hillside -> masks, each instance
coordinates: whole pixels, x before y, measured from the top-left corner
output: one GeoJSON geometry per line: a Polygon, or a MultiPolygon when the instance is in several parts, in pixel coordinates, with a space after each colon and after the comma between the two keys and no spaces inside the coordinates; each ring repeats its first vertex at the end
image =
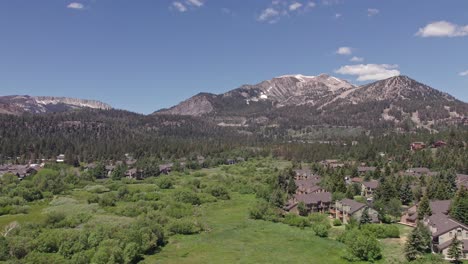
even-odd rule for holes
{"type": "Polygon", "coordinates": [[[332,76],[323,74],[318,76],[290,75],[282,76],[253,85],[245,85],[220,95],[201,93],[171,108],[155,112],[156,115],[164,114],[177,115],[202,116],[209,118],[221,126],[241,126],[245,127],[262,125],[277,126],[312,126],[316,125],[351,126],[369,128],[402,128],[406,129],[419,128],[432,129],[440,125],[465,123],[468,115],[468,104],[456,99],[450,95],[418,82],[406,76],[398,76],[361,86],[356,86],[332,76]]]}
{"type": "Polygon", "coordinates": [[[63,97],[39,96],[17,95],[10,96],[0,96],[0,113],[7,114],[14,114],[16,115],[26,113],[30,113],[37,114],[42,113],[63,112],[76,109],[90,108],[93,109],[101,109],[108,110],[113,108],[109,105],[98,101],[63,97]]]}

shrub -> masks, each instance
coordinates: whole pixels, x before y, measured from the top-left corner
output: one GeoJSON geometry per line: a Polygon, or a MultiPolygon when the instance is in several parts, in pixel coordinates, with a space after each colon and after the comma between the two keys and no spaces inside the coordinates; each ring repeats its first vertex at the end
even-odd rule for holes
{"type": "Polygon", "coordinates": [[[174,203],[170,203],[164,210],[165,213],[169,216],[175,218],[181,218],[192,215],[193,213],[192,207],[188,205],[183,203],[173,202],[174,203]]]}
{"type": "Polygon", "coordinates": [[[279,220],[279,215],[276,209],[277,208],[272,207],[270,204],[265,201],[259,201],[255,206],[249,209],[249,217],[252,219],[260,220],[264,220],[278,222],[279,220]]]}
{"type": "Polygon", "coordinates": [[[90,185],[92,186],[87,186],[83,189],[85,190],[92,193],[100,193],[109,192],[110,190],[110,189],[102,185],[90,185]]]}
{"type": "Polygon", "coordinates": [[[324,226],[328,229],[331,228],[330,221],[327,215],[319,213],[313,213],[308,216],[309,220],[311,221],[312,225],[318,225],[320,224],[324,226]]]}
{"type": "Polygon", "coordinates": [[[229,200],[230,198],[229,192],[228,191],[224,186],[218,185],[214,185],[209,188],[208,191],[211,195],[219,199],[225,200],[229,200]]]}
{"type": "Polygon", "coordinates": [[[341,220],[339,219],[334,219],[333,222],[333,226],[341,226],[342,224],[341,220]]]}
{"type": "Polygon", "coordinates": [[[368,224],[362,226],[361,229],[366,230],[367,230],[372,233],[376,236],[376,238],[382,239],[387,238],[399,238],[400,236],[400,232],[397,226],[396,225],[378,224],[368,224]]]}
{"type": "Polygon", "coordinates": [[[162,177],[156,181],[156,185],[162,189],[169,189],[173,188],[174,183],[172,179],[168,177],[162,177]]]}
{"type": "Polygon", "coordinates": [[[176,192],[175,192],[173,196],[175,201],[181,202],[184,203],[188,203],[193,205],[197,205],[201,204],[201,201],[197,194],[189,190],[181,190],[176,192]]]}
{"type": "Polygon", "coordinates": [[[99,195],[95,194],[91,194],[93,195],[90,195],[87,199],[88,204],[97,203],[99,203],[99,195]]]}
{"type": "Polygon", "coordinates": [[[307,227],[311,225],[309,220],[305,217],[300,216],[293,214],[287,214],[285,218],[283,219],[283,223],[287,224],[291,226],[295,226],[298,227],[303,228],[307,227]]]}
{"type": "Polygon", "coordinates": [[[66,216],[65,213],[58,211],[51,211],[47,213],[44,219],[45,225],[50,226],[57,226],[64,220],[66,216]]]}
{"type": "Polygon", "coordinates": [[[322,224],[318,224],[313,226],[313,229],[316,235],[320,237],[328,237],[328,231],[329,227],[326,225],[322,224]]]}
{"type": "Polygon", "coordinates": [[[169,225],[169,231],[175,234],[184,234],[186,235],[198,233],[200,232],[200,228],[191,221],[186,219],[179,219],[181,220],[176,220],[169,225]]]}
{"type": "Polygon", "coordinates": [[[117,198],[115,194],[113,193],[106,193],[100,197],[99,201],[99,205],[104,206],[115,206],[116,202],[117,202],[117,198]]]}

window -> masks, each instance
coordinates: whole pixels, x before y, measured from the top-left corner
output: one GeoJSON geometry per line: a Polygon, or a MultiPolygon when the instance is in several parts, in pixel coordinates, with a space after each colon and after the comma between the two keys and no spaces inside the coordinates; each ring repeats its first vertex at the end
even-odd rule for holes
{"type": "Polygon", "coordinates": [[[463,230],[459,229],[457,231],[457,237],[460,237],[461,239],[462,235],[462,231],[463,230]]]}
{"type": "Polygon", "coordinates": [[[453,234],[451,233],[453,232],[449,232],[449,237],[452,237],[453,234]]]}

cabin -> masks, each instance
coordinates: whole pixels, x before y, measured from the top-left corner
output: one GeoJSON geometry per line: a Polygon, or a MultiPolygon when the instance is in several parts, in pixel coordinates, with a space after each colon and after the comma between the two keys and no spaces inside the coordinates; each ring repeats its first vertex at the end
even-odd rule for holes
{"type": "Polygon", "coordinates": [[[162,174],[166,174],[166,175],[170,173],[172,171],[174,163],[173,165],[173,163],[169,163],[167,164],[163,164],[159,166],[159,173],[162,174]]]}
{"type": "Polygon", "coordinates": [[[341,220],[345,225],[353,218],[358,221],[360,221],[362,215],[365,210],[368,209],[368,213],[371,218],[373,222],[378,222],[378,213],[374,209],[370,208],[365,204],[346,198],[335,202],[335,207],[331,209],[330,212],[335,218],[341,220]]]}
{"type": "Polygon", "coordinates": [[[444,141],[441,140],[434,142],[432,145],[433,148],[439,148],[444,147],[448,144],[444,141]]]}
{"type": "Polygon", "coordinates": [[[379,181],[375,180],[370,180],[372,181],[363,181],[361,185],[361,195],[367,197],[372,197],[375,191],[379,186],[379,181]]]}
{"type": "Polygon", "coordinates": [[[368,173],[372,173],[376,171],[377,168],[375,167],[374,167],[361,166],[357,167],[358,174],[362,176],[368,174],[368,173]]]}
{"type": "Polygon", "coordinates": [[[295,194],[293,198],[292,198],[284,208],[284,210],[292,213],[299,214],[299,210],[298,207],[299,203],[303,202],[305,206],[308,213],[328,213],[332,200],[332,194],[329,192],[322,192],[321,193],[295,194]]]}
{"type": "Polygon", "coordinates": [[[56,157],[56,162],[59,163],[64,163],[65,161],[65,155],[63,154],[61,154],[56,157]]]}
{"type": "Polygon", "coordinates": [[[410,149],[413,151],[421,150],[425,148],[426,148],[426,144],[423,142],[414,142],[410,144],[410,149]]]}

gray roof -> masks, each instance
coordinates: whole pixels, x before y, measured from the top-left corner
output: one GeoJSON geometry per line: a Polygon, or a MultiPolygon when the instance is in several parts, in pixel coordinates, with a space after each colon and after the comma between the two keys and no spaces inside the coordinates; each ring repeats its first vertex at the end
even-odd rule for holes
{"type": "Polygon", "coordinates": [[[434,200],[436,201],[431,201],[430,204],[431,211],[433,215],[436,214],[448,214],[450,208],[451,202],[451,200],[434,200]]]}
{"type": "Polygon", "coordinates": [[[350,207],[350,209],[349,213],[352,214],[357,211],[361,209],[367,205],[358,202],[347,198],[346,198],[340,201],[341,204],[346,205],[350,207]]]}
{"type": "Polygon", "coordinates": [[[357,168],[358,172],[372,172],[376,170],[376,167],[371,167],[361,166],[357,168]]]}
{"type": "Polygon", "coordinates": [[[362,182],[363,185],[368,188],[372,189],[376,189],[379,185],[379,181],[375,180],[371,180],[373,181],[362,182]]]}
{"type": "Polygon", "coordinates": [[[411,168],[406,171],[411,172],[422,174],[429,174],[431,172],[430,169],[423,167],[420,167],[416,168],[411,168]]]}
{"type": "Polygon", "coordinates": [[[332,200],[332,194],[329,192],[323,192],[321,193],[317,193],[301,194],[297,194],[295,195],[295,199],[299,202],[303,202],[308,205],[309,204],[328,203],[330,203],[332,200]]]}

